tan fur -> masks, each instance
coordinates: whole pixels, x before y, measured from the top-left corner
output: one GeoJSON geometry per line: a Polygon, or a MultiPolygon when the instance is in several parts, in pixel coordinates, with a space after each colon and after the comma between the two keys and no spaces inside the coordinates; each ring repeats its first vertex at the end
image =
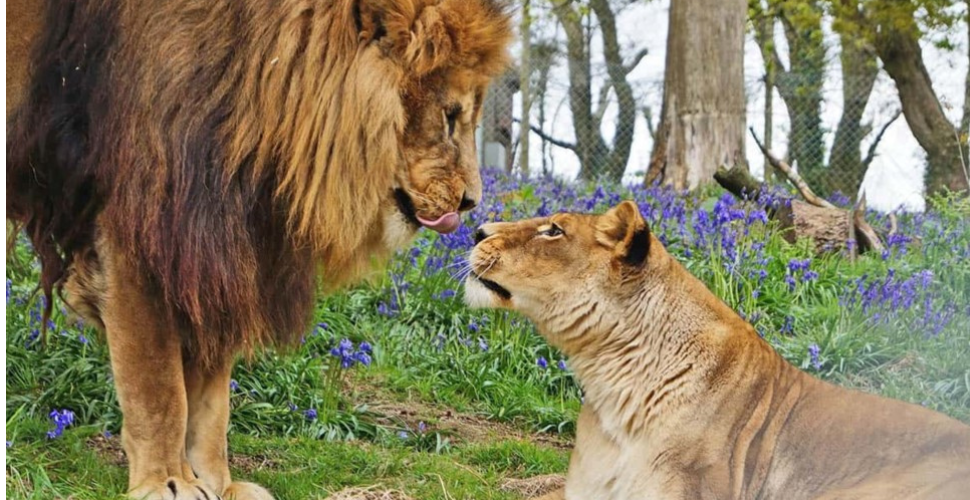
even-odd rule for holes
{"type": "Polygon", "coordinates": [[[106,335],[123,420],[122,439],[130,463],[129,490],[135,498],[267,500],[272,496],[258,485],[231,481],[228,465],[229,379],[234,358],[261,345],[294,341],[309,324],[316,287],[331,289],[360,277],[393,251],[409,243],[419,226],[410,213],[429,220],[472,208],[482,195],[473,135],[489,80],[505,68],[511,34],[510,13],[499,0],[163,0],[148,3],[117,0],[12,0],[7,3],[8,217],[26,230],[42,263],[41,286],[50,299],[61,288],[73,310],[106,335]]]}
{"type": "Polygon", "coordinates": [[[565,490],[541,497],[546,500],[771,499],[883,500],[896,499],[956,500],[968,498],[970,487],[970,426],[921,407],[835,386],[803,373],[785,361],[741,318],[680,265],[648,231],[635,203],[624,202],[603,216],[561,214],[546,218],[483,226],[470,260],[474,274],[466,282],[466,299],[472,306],[513,308],[531,318],[548,341],[565,352],[586,393],[565,490]],[[482,279],[493,282],[511,294],[507,298],[486,287],[482,279]],[[555,238],[542,234],[553,223],[566,233],[555,238]]]}

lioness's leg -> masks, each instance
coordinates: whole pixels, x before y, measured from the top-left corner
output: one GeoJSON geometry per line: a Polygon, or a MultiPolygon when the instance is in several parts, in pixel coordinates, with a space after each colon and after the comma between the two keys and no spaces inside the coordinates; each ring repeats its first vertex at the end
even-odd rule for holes
{"type": "Polygon", "coordinates": [[[216,499],[214,492],[196,483],[184,453],[187,406],[183,376],[180,335],[162,327],[164,317],[149,294],[142,278],[123,258],[114,257],[106,267],[107,289],[105,294],[102,317],[108,342],[114,379],[123,415],[122,442],[129,461],[129,494],[136,498],[153,499],[216,499]]]}
{"type": "Polygon", "coordinates": [[[196,474],[205,485],[217,492],[222,492],[227,499],[238,500],[272,500],[272,496],[264,488],[251,483],[231,482],[228,464],[227,435],[230,411],[229,398],[230,394],[231,359],[227,359],[217,364],[216,368],[205,370],[193,363],[187,362],[185,368],[185,381],[188,400],[188,423],[186,437],[186,447],[189,463],[196,474]]]}

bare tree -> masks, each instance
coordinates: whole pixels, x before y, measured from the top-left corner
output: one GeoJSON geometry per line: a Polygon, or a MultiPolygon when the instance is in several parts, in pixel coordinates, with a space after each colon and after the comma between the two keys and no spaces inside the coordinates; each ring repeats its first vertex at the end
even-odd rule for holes
{"type": "Polygon", "coordinates": [[[552,12],[563,27],[566,38],[569,78],[569,101],[575,135],[575,144],[547,137],[552,143],[572,150],[580,160],[580,179],[593,179],[603,176],[618,182],[624,173],[632,145],[637,111],[637,106],[632,87],[626,78],[646,54],[645,49],[636,54],[629,63],[624,61],[618,39],[614,11],[608,0],[589,0],[589,13],[574,0],[552,0],[552,12]],[[608,76],[600,92],[597,108],[593,109],[590,39],[588,24],[591,19],[594,14],[599,24],[608,76]],[[602,121],[608,105],[611,91],[617,98],[615,132],[609,144],[603,136],[601,130],[602,121]]]}
{"type": "Polygon", "coordinates": [[[729,168],[744,164],[745,104],[743,74],[743,51],[746,10],[746,0],[677,0],[671,3],[661,119],[645,183],[649,184],[659,180],[676,188],[692,188],[712,180],[718,166],[729,168]]]}
{"type": "Polygon", "coordinates": [[[925,66],[919,41],[920,31],[916,23],[916,5],[908,0],[885,0],[881,2],[869,2],[867,9],[868,25],[877,27],[873,36],[874,43],[885,70],[895,83],[905,118],[913,134],[927,155],[926,193],[935,193],[947,188],[958,191],[969,189],[958,130],[948,119],[932,86],[932,82],[925,66]]]}
{"type": "Polygon", "coordinates": [[[761,0],[749,0],[749,6],[754,22],[755,39],[761,50],[767,68],[786,108],[790,121],[788,159],[814,186],[824,173],[824,143],[821,110],[826,50],[823,40],[822,25],[823,9],[820,0],[767,0],[763,6],[761,0]],[[774,30],[776,19],[782,25],[788,50],[788,67],[783,63],[774,40],[774,30]]]}

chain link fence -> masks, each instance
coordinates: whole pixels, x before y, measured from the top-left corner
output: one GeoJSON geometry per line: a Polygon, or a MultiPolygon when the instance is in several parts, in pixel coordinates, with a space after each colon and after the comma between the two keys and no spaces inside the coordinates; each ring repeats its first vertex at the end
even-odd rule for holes
{"type": "MultiPolygon", "coordinates": [[[[587,26],[590,34],[588,50],[580,60],[569,55],[565,37],[552,20],[553,29],[533,35],[529,83],[532,105],[529,114],[531,128],[527,172],[519,158],[522,77],[516,67],[494,82],[486,99],[479,136],[480,164],[531,175],[552,174],[572,178],[641,182],[648,169],[661,110],[666,33],[659,29],[651,35],[637,30],[637,14],[625,11],[618,26],[622,45],[622,64],[611,66],[596,33],[595,19],[587,26]],[[627,85],[635,101],[621,104],[627,85]]],[[[881,70],[873,56],[843,53],[840,38],[826,31],[821,59],[814,65],[790,65],[783,54],[777,69],[766,68],[755,32],[748,35],[745,47],[746,122],[775,156],[791,164],[818,194],[845,202],[854,201],[864,192],[872,207],[922,209],[925,155],[907,127],[892,80],[881,70]]],[[[945,104],[962,98],[964,77],[946,79],[955,74],[966,75],[966,54],[941,52],[929,47],[924,54],[935,83],[942,82],[941,99],[945,104]]],[[[781,182],[771,171],[765,172],[765,159],[749,135],[745,147],[749,168],[758,177],[770,182],[781,182]]],[[[642,7],[653,24],[666,23],[666,13],[661,1],[642,7]]],[[[958,122],[960,107],[951,105],[947,111],[954,123],[958,122]]]]}

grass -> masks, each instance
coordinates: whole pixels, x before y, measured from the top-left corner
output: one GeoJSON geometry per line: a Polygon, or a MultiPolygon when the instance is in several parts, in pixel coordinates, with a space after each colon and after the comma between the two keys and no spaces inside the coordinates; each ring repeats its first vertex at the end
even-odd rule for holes
{"type": "MultiPolygon", "coordinates": [[[[558,366],[563,357],[545,344],[528,322],[513,314],[466,310],[456,278],[471,240],[470,227],[489,219],[511,220],[560,210],[601,211],[622,198],[636,198],[654,230],[678,258],[729,304],[748,318],[782,355],[805,370],[836,383],[917,403],[970,423],[970,205],[956,198],[935,200],[931,214],[899,216],[899,232],[886,255],[867,255],[853,260],[838,252],[816,257],[807,242],[790,245],[759,219],[763,205],[741,206],[713,191],[687,197],[664,190],[573,185],[547,179],[524,183],[486,171],[486,204],[472,213],[461,232],[443,237],[425,233],[370,283],[318,300],[314,326],[290,353],[266,352],[238,364],[233,373],[231,452],[234,475],[266,485],[280,498],[322,498],[345,487],[378,485],[422,499],[457,498],[510,499],[522,497],[500,488],[507,480],[565,471],[581,394],[569,371],[558,366]],[[345,338],[346,353],[331,354],[345,338]]],[[[122,494],[127,480],[117,437],[121,422],[104,344],[98,334],[56,313],[47,339],[38,337],[37,267],[23,241],[8,256],[6,456],[8,498],[103,498],[122,494]],[[75,413],[74,421],[55,439],[46,437],[56,426],[47,414],[64,408],[75,413]]],[[[890,226],[885,215],[869,214],[879,230],[890,226]]]]}

